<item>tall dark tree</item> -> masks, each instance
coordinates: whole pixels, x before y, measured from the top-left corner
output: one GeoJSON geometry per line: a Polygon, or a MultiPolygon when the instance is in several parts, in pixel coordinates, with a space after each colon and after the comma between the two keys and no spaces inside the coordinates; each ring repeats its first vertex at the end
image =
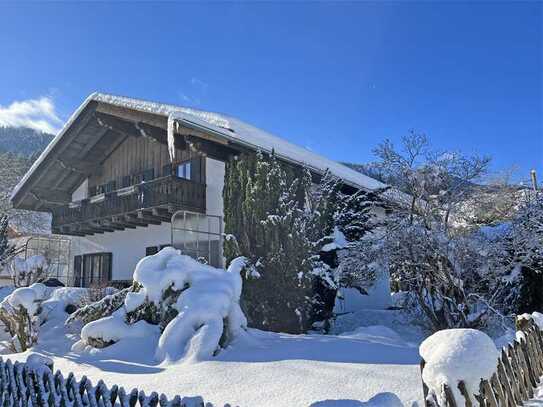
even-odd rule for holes
{"type": "Polygon", "coordinates": [[[6,264],[15,254],[16,249],[13,245],[9,243],[8,236],[8,216],[4,215],[0,217],[0,269],[3,269],[6,264]]]}
{"type": "Polygon", "coordinates": [[[311,177],[309,172],[280,162],[273,152],[270,156],[259,153],[255,155],[247,154],[230,161],[227,165],[224,190],[225,212],[225,256],[228,262],[240,255],[250,258],[250,265],[244,274],[244,287],[242,295],[242,305],[251,325],[263,329],[291,332],[302,332],[308,329],[315,319],[314,312],[315,298],[313,286],[315,279],[320,279],[327,270],[327,266],[319,260],[319,246],[322,237],[331,227],[322,228],[315,225],[324,219],[332,209],[326,207],[324,199],[311,201],[311,177]],[[313,205],[319,207],[322,212],[312,209],[313,205]]]}

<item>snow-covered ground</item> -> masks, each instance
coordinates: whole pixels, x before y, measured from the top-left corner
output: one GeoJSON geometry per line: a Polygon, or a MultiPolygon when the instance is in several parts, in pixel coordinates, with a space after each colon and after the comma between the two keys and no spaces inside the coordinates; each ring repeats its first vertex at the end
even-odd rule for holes
{"type": "MultiPolygon", "coordinates": [[[[126,339],[107,348],[89,353],[71,351],[72,345],[80,339],[78,332],[70,333],[64,326],[64,313],[55,312],[53,317],[42,326],[39,342],[32,351],[53,358],[56,368],[66,373],[73,372],[79,377],[86,375],[95,383],[102,378],[108,385],[118,384],[128,389],[137,387],[146,391],[162,392],[168,395],[200,396],[217,407],[227,403],[243,406],[390,406],[411,405],[422,398],[419,368],[418,343],[415,332],[402,332],[410,338],[405,339],[390,327],[376,326],[359,327],[350,333],[331,335],[310,334],[304,335],[281,334],[250,330],[251,338],[236,342],[212,359],[195,363],[185,362],[169,364],[158,364],[154,356],[159,336],[140,338],[126,339]]],[[[360,324],[366,317],[372,325],[372,318],[389,325],[402,320],[397,311],[366,311],[341,317],[338,321],[337,328],[360,324]]],[[[5,354],[4,358],[24,361],[28,357],[27,353],[5,354]]]]}
{"type": "Polygon", "coordinates": [[[109,386],[117,384],[129,391],[133,388],[175,396],[200,396],[217,407],[228,403],[239,406],[371,406],[389,407],[410,406],[422,400],[422,388],[419,368],[419,346],[425,335],[405,314],[396,310],[365,310],[347,313],[337,318],[332,335],[313,333],[298,335],[266,332],[253,329],[245,330],[246,320],[239,306],[241,287],[240,271],[245,261],[242,257],[235,260],[226,272],[203,265],[173,249],[167,248],[140,261],[134,273],[134,280],[140,284],[139,291],[127,294],[122,306],[110,315],[104,310],[102,317],[83,326],[81,320],[66,324],[68,305],[79,308],[87,302],[87,290],[79,288],[47,289],[41,284],[15,290],[0,290],[0,305],[13,308],[22,304],[32,317],[32,332],[40,332],[31,351],[13,354],[8,337],[0,335],[0,351],[4,359],[25,361],[31,353],[51,358],[56,368],[66,375],[71,371],[80,379],[84,374],[95,383],[102,379],[109,386]],[[126,324],[127,314],[146,306],[171,306],[178,311],[161,332],[159,326],[149,324],[142,319],[126,324]],[[180,292],[172,304],[164,296],[167,290],[180,292]],[[103,348],[91,347],[93,338],[112,344],[103,348]],[[219,346],[221,336],[225,331],[230,342],[223,350],[219,346]]]}

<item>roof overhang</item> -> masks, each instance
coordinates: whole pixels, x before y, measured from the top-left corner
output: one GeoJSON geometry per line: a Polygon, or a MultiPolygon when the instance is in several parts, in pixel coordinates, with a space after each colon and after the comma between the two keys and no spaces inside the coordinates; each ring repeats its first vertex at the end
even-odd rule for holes
{"type": "Polygon", "coordinates": [[[132,106],[125,103],[115,103],[116,99],[111,99],[106,95],[96,93],[89,96],[74,113],[13,190],[11,200],[14,207],[20,209],[48,211],[55,206],[70,203],[72,193],[89,175],[99,173],[102,162],[128,137],[147,137],[168,145],[168,130],[174,123],[174,133],[184,138],[198,139],[198,145],[207,143],[213,157],[212,144],[231,145],[221,131],[210,124],[189,116],[178,113],[174,116],[171,111],[176,107],[146,102],[132,106]],[[170,109],[161,108],[166,106],[170,109]]]}
{"type": "MultiPolygon", "coordinates": [[[[89,96],[73,114],[62,129],[47,147],[14,189],[11,198],[14,208],[47,211],[58,204],[65,204],[71,200],[71,193],[90,175],[98,172],[102,163],[117,146],[130,136],[149,137],[172,146],[174,136],[192,137],[198,139],[198,143],[228,147],[233,151],[256,150],[270,153],[275,144],[288,144],[289,148],[299,148],[264,132],[266,144],[239,134],[229,126],[229,119],[221,115],[180,107],[98,93],[89,96]]],[[[300,154],[312,154],[312,163],[298,159],[290,154],[275,149],[276,155],[283,161],[309,168],[314,174],[323,175],[325,168],[314,165],[320,159],[327,165],[337,166],[342,174],[334,174],[341,178],[345,184],[357,189],[365,188],[362,182],[353,182],[353,179],[369,180],[373,188],[385,185],[343,166],[307,151],[300,154]]],[[[242,122],[236,121],[237,126],[249,126],[242,122]]]]}
{"type": "Polygon", "coordinates": [[[101,164],[117,146],[130,136],[141,136],[152,137],[165,143],[167,142],[167,117],[160,115],[141,112],[130,120],[116,113],[113,106],[99,100],[99,94],[93,94],[77,109],[62,129],[42,153],[12,192],[11,200],[14,208],[45,211],[60,204],[65,204],[71,201],[71,194],[89,175],[99,173],[101,164]]]}

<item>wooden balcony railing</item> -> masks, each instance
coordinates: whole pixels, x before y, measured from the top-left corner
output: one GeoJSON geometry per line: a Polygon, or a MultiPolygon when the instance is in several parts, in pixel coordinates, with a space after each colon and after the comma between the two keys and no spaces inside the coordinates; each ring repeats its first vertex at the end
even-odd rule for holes
{"type": "Polygon", "coordinates": [[[168,221],[172,211],[183,209],[205,213],[205,185],[174,176],[168,176],[96,196],[74,203],[57,207],[53,210],[52,227],[54,233],[82,235],[123,229],[127,227],[144,226],[150,223],[156,223],[162,221],[168,221]]]}

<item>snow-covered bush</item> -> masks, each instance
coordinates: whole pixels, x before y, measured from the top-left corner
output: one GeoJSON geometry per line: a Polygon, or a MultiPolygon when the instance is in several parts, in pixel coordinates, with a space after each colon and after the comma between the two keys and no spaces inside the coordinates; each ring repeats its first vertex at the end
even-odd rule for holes
{"type": "Polygon", "coordinates": [[[501,302],[500,306],[508,313],[520,313],[538,311],[543,311],[543,293],[541,289],[543,282],[543,193],[539,192],[533,194],[528,201],[524,202],[518,212],[511,221],[506,224],[494,240],[492,266],[502,275],[501,284],[496,287],[500,294],[499,298],[501,302]]]}
{"type": "MultiPolygon", "coordinates": [[[[85,305],[75,310],[66,321],[65,324],[69,325],[77,321],[87,324],[98,319],[106,317],[110,315],[122,306],[128,293],[136,288],[133,286],[110,294],[97,301],[85,305]]],[[[83,301],[85,303],[88,299],[88,291],[87,291],[83,301]]]]}
{"type": "Polygon", "coordinates": [[[24,351],[31,347],[38,341],[40,330],[43,325],[52,321],[57,324],[63,324],[72,309],[77,309],[83,305],[87,294],[87,289],[71,287],[50,288],[40,283],[35,283],[29,287],[16,288],[0,302],[0,321],[4,323],[4,328],[11,338],[11,348],[17,352],[24,351]]]}
{"type": "Polygon", "coordinates": [[[378,255],[380,242],[377,238],[379,231],[383,229],[387,215],[391,209],[390,205],[384,197],[388,190],[386,187],[375,191],[361,191],[349,196],[343,196],[334,215],[335,228],[342,233],[343,245],[337,245],[338,266],[335,275],[339,287],[353,288],[362,294],[367,294],[368,290],[374,285],[377,280],[387,273],[386,265],[381,263],[378,255]]]}
{"type": "Polygon", "coordinates": [[[464,399],[458,388],[459,381],[463,381],[473,401],[473,395],[478,395],[481,380],[488,380],[497,369],[499,353],[491,338],[481,331],[472,329],[450,329],[437,332],[430,336],[420,345],[419,352],[425,363],[422,375],[424,383],[428,386],[430,394],[436,395],[439,405],[447,405],[442,391],[444,383],[451,389],[457,403],[461,403],[464,399]]]}
{"type": "Polygon", "coordinates": [[[19,352],[24,351],[33,346],[36,342],[38,338],[38,332],[41,321],[40,319],[41,305],[46,298],[47,294],[47,288],[42,284],[36,283],[28,287],[22,287],[15,290],[0,303],[0,318],[11,338],[11,344],[14,351],[19,352]]]}
{"type": "MultiPolygon", "coordinates": [[[[351,255],[350,261],[358,271],[359,279],[371,281],[377,273],[389,272],[394,291],[408,292],[403,296],[403,306],[417,315],[433,331],[449,328],[478,328],[484,324],[490,307],[485,299],[488,289],[488,280],[492,277],[483,272],[485,259],[479,246],[461,236],[450,235],[447,231],[435,225],[426,225],[425,219],[414,215],[413,219],[399,211],[387,217],[381,232],[367,236],[356,244],[358,251],[351,255]]],[[[348,261],[345,266],[350,266],[348,261]]]]}
{"type": "Polygon", "coordinates": [[[48,263],[45,257],[40,255],[35,255],[24,259],[20,257],[14,257],[10,265],[10,271],[13,284],[17,287],[26,287],[31,285],[31,284],[45,280],[47,276],[48,267],[48,263]]]}
{"type": "Polygon", "coordinates": [[[140,337],[155,334],[157,329],[161,331],[156,354],[159,361],[183,359],[197,360],[210,357],[237,337],[244,334],[247,321],[239,305],[242,286],[240,272],[245,266],[245,258],[234,259],[227,271],[202,264],[168,246],[155,255],[143,258],[136,267],[133,278],[136,284],[133,290],[127,293],[122,305],[110,315],[86,324],[81,331],[81,337],[84,344],[94,347],[105,347],[126,338],[140,337]]]}

